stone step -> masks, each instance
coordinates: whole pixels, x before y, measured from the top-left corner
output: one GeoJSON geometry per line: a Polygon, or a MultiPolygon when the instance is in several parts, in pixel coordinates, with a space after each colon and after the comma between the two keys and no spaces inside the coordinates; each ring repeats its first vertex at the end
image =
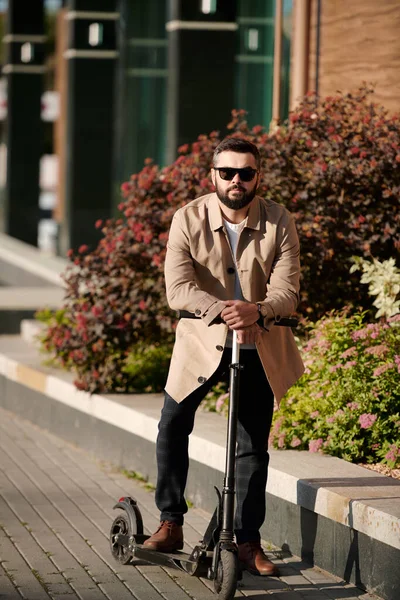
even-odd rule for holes
{"type": "Polygon", "coordinates": [[[64,295],[64,290],[60,287],[0,287],[0,334],[15,334],[20,332],[22,321],[28,319],[32,320],[36,311],[44,308],[57,309],[62,306],[64,295]]]}

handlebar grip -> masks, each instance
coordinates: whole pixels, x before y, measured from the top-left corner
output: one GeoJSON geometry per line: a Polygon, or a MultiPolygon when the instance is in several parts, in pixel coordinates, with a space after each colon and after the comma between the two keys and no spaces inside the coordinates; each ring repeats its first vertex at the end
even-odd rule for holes
{"type": "Polygon", "coordinates": [[[193,319],[197,318],[195,314],[185,310],[177,310],[176,315],[178,319],[185,318],[193,319]]]}
{"type": "Polygon", "coordinates": [[[293,317],[285,317],[283,318],[282,318],[278,321],[274,321],[274,325],[279,326],[291,327],[294,328],[298,326],[298,319],[293,317]]]}
{"type": "MultiPolygon", "coordinates": [[[[278,326],[282,326],[295,328],[298,324],[298,319],[293,317],[283,317],[278,321],[274,321],[274,325],[278,326]]],[[[195,314],[185,310],[177,310],[177,319],[185,318],[194,319],[198,318],[195,314]]]]}

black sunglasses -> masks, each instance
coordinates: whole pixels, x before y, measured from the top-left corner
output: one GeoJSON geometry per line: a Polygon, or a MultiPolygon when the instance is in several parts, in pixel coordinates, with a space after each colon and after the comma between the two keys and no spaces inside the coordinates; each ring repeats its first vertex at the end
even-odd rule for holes
{"type": "Polygon", "coordinates": [[[214,167],[214,170],[219,172],[221,179],[226,181],[230,181],[234,178],[236,174],[239,174],[240,180],[244,182],[249,182],[253,180],[257,170],[249,167],[245,168],[239,168],[219,167],[221,168],[214,167]]]}

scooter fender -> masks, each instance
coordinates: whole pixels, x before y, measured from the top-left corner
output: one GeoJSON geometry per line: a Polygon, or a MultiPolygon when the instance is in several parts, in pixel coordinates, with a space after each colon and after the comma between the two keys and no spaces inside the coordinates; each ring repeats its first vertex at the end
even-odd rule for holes
{"type": "Polygon", "coordinates": [[[143,523],[141,514],[139,508],[135,499],[131,497],[122,497],[113,507],[113,509],[121,509],[125,511],[128,517],[130,525],[130,533],[134,535],[137,534],[143,534],[143,523]]]}

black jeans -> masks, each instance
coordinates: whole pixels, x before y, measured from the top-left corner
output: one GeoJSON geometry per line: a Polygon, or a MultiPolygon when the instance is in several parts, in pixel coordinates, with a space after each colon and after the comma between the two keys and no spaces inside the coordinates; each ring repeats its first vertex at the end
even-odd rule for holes
{"type": "MultiPolygon", "coordinates": [[[[240,361],[244,367],[240,375],[240,392],[238,423],[236,475],[236,498],[235,531],[237,542],[259,541],[260,537],[259,530],[265,520],[265,491],[269,458],[267,449],[273,411],[273,395],[256,350],[241,350],[240,361]]],[[[188,511],[184,496],[189,464],[188,451],[189,435],[193,429],[196,410],[212,386],[222,380],[229,380],[229,366],[231,359],[231,349],[225,349],[218,369],[209,380],[182,401],[178,403],[166,393],[160,421],[157,442],[158,477],[156,491],[156,504],[161,513],[161,519],[183,524],[183,515],[188,511]]]]}

